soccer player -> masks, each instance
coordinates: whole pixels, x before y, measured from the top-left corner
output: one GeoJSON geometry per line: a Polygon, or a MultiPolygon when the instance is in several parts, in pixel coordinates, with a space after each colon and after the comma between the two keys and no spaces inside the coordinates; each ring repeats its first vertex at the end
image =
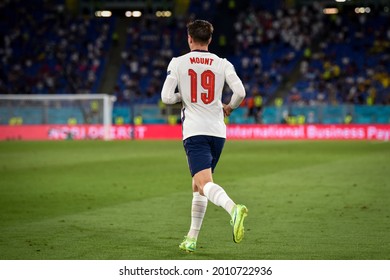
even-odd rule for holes
{"type": "Polygon", "coordinates": [[[166,104],[174,104],[182,101],[182,125],[183,143],[192,179],[192,186],[193,192],[190,230],[178,248],[188,252],[195,252],[198,236],[209,200],[216,205],[224,208],[231,217],[231,224],[233,228],[233,242],[240,243],[244,236],[244,220],[248,212],[247,206],[234,203],[222,187],[213,182],[212,175],[220,157],[226,138],[226,126],[224,122],[224,117],[229,116],[234,109],[238,107],[246,95],[244,87],[233,66],[229,61],[209,52],[208,47],[212,38],[213,28],[212,24],[204,20],[195,20],[187,25],[188,41],[190,52],[184,55],[172,59],[168,66],[166,79],[163,86],[161,94],[162,101],[166,104]],[[229,104],[222,104],[222,91],[226,81],[233,93],[229,104]],[[175,92],[177,87],[179,92],[175,92]]]}

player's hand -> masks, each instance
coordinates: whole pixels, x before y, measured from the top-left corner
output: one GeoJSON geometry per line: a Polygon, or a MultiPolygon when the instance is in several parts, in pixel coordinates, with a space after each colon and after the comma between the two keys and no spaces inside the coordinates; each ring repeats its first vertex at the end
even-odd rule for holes
{"type": "Polygon", "coordinates": [[[230,106],[231,105],[223,104],[223,106],[224,116],[227,117],[231,115],[229,114],[231,114],[233,110],[230,106]]]}
{"type": "Polygon", "coordinates": [[[175,94],[178,98],[177,103],[182,102],[182,97],[180,92],[175,92],[175,94]]]}

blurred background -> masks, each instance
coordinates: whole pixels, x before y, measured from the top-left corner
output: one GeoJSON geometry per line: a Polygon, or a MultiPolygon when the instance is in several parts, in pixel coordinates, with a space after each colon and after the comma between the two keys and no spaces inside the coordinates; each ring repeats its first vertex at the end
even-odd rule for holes
{"type": "MultiPolygon", "coordinates": [[[[2,0],[0,4],[0,94],[40,94],[73,95],[105,93],[114,96],[112,124],[176,124],[180,122],[180,105],[166,106],[161,103],[160,95],[168,64],[172,57],[188,52],[186,24],[193,19],[205,19],[211,22],[215,29],[210,51],[228,59],[233,63],[246,88],[247,96],[243,103],[225,122],[233,124],[368,124],[390,124],[390,0],[325,0],[321,1],[299,0],[157,0],[153,1],[123,0],[2,0]]],[[[89,110],[82,106],[71,106],[69,114],[57,114],[68,106],[60,102],[52,106],[56,114],[52,118],[42,117],[40,104],[25,102],[14,105],[0,100],[0,123],[4,125],[55,123],[74,124],[94,123],[90,111],[99,110],[100,103],[89,103],[89,110]]],[[[226,87],[223,101],[228,103],[232,92],[226,87]]]]}

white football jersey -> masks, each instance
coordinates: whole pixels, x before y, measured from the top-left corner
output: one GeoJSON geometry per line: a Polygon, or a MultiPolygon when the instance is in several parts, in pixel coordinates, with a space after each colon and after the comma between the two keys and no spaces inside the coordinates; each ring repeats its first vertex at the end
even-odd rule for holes
{"type": "Polygon", "coordinates": [[[170,104],[175,103],[181,100],[183,105],[182,112],[183,140],[189,137],[197,135],[206,135],[226,138],[226,126],[224,122],[224,115],[222,101],[222,93],[225,81],[227,81],[235,96],[230,103],[232,108],[236,108],[241,102],[245,96],[245,91],[241,81],[238,77],[233,66],[229,61],[207,51],[191,51],[191,52],[171,60],[167,70],[167,78],[164,84],[162,92],[162,100],[166,103],[170,104]],[[179,93],[174,92],[177,85],[179,93]],[[238,84],[239,87],[233,86],[238,84]]]}

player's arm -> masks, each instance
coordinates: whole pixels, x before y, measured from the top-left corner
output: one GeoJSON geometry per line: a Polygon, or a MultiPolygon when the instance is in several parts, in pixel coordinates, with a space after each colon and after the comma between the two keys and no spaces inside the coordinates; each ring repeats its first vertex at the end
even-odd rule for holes
{"type": "Polygon", "coordinates": [[[244,99],[246,95],[245,89],[241,80],[236,73],[232,65],[230,65],[226,71],[226,81],[228,85],[233,92],[233,94],[229,103],[230,104],[223,104],[223,108],[225,115],[225,116],[229,116],[233,110],[239,106],[244,99]]]}
{"type": "Polygon", "coordinates": [[[162,90],[161,95],[162,102],[166,104],[173,104],[177,103],[181,101],[181,97],[180,94],[175,92],[175,90],[177,86],[177,78],[175,77],[174,66],[175,65],[174,60],[172,60],[168,67],[167,74],[162,90]]]}

